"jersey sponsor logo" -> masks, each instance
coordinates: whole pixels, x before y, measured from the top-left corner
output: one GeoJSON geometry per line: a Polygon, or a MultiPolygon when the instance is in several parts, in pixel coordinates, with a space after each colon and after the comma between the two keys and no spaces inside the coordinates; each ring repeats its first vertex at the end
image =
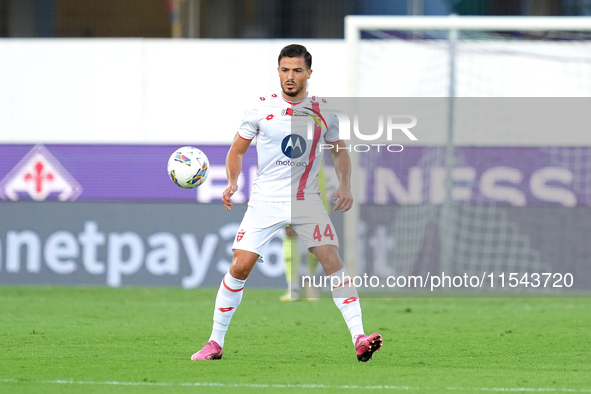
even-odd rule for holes
{"type": "Polygon", "coordinates": [[[299,167],[305,167],[309,164],[308,163],[304,161],[300,162],[297,162],[289,160],[277,160],[275,164],[278,165],[284,166],[299,167]]]}
{"type": "Polygon", "coordinates": [[[295,134],[290,134],[285,137],[282,141],[281,145],[281,149],[284,155],[292,159],[298,158],[304,155],[307,145],[306,140],[302,136],[295,134]]]}
{"type": "Polygon", "coordinates": [[[297,109],[289,108],[285,108],[287,109],[283,109],[281,113],[283,117],[284,116],[309,116],[309,113],[305,111],[302,111],[297,109]]]}
{"type": "Polygon", "coordinates": [[[20,199],[31,199],[37,201],[51,200],[68,201],[76,200],[78,196],[82,193],[82,187],[49,151],[49,150],[42,145],[37,145],[30,150],[23,158],[0,183],[0,199],[16,201],[20,199]]]}
{"type": "Polygon", "coordinates": [[[308,116],[312,117],[318,126],[318,127],[322,128],[322,124],[324,124],[326,130],[328,130],[328,126],[326,121],[320,112],[312,108],[304,107],[305,111],[292,108],[286,108],[280,113],[284,116],[308,116]]]}

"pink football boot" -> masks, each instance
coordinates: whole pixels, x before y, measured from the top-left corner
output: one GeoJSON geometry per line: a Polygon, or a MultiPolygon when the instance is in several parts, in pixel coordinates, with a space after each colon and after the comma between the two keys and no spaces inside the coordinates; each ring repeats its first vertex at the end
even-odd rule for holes
{"type": "Polygon", "coordinates": [[[212,340],[203,344],[206,345],[198,352],[192,355],[191,360],[195,361],[198,360],[217,360],[222,358],[222,349],[216,341],[212,340]]]}
{"type": "Polygon", "coordinates": [[[374,352],[380,350],[382,343],[382,339],[381,334],[375,333],[368,336],[364,335],[360,335],[357,339],[355,345],[356,352],[357,356],[359,362],[369,362],[371,359],[374,352]]]}

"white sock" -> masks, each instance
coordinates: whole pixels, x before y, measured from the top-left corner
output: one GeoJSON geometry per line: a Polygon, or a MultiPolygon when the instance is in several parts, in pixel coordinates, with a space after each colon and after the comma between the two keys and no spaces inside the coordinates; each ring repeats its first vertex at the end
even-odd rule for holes
{"type": "Polygon", "coordinates": [[[339,308],[351,334],[354,346],[358,335],[364,335],[364,332],[362,320],[362,313],[357,290],[354,286],[350,285],[350,278],[347,274],[345,268],[343,268],[331,275],[331,285],[332,295],[336,306],[339,308]]]}
{"type": "Polygon", "coordinates": [[[222,348],[224,345],[224,339],[229,325],[233,315],[240,303],[243,295],[243,291],[245,280],[240,280],[232,277],[228,271],[222,280],[216,297],[214,314],[213,317],[213,329],[209,340],[215,340],[222,348]]]}

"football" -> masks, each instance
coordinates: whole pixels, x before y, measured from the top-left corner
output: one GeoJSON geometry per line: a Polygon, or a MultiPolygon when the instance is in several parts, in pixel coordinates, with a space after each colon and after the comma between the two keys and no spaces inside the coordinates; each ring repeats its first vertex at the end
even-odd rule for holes
{"type": "Polygon", "coordinates": [[[183,188],[188,189],[196,188],[206,181],[209,171],[209,160],[204,152],[197,148],[189,146],[185,146],[178,149],[169,157],[167,168],[169,177],[175,184],[183,188]]]}

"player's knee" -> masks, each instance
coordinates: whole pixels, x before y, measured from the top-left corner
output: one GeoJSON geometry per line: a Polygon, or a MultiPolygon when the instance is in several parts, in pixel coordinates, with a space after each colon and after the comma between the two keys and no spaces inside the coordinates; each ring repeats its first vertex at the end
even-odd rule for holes
{"type": "Polygon", "coordinates": [[[229,270],[230,275],[235,278],[238,279],[242,280],[246,280],[250,273],[251,269],[249,269],[243,265],[239,264],[232,264],[229,270]]]}
{"type": "Polygon", "coordinates": [[[231,276],[237,279],[246,280],[254,266],[259,256],[255,253],[244,251],[234,252],[234,256],[229,271],[231,276]]]}

